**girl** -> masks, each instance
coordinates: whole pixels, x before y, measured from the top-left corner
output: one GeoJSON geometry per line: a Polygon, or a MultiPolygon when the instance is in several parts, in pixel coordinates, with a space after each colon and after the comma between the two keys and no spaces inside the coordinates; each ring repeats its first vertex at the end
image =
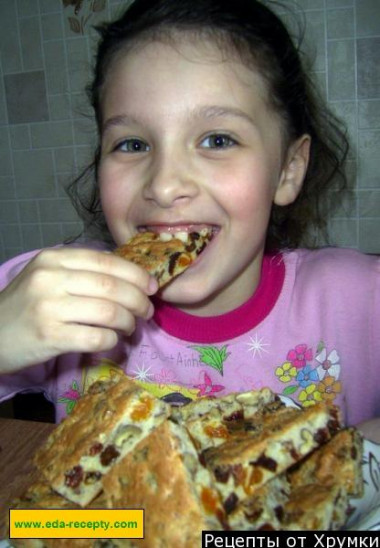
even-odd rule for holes
{"type": "Polygon", "coordinates": [[[280,20],[260,2],[253,0],[137,0],[117,22],[103,27],[90,95],[99,129],[99,146],[94,159],[95,186],[86,208],[95,215],[95,226],[106,228],[114,245],[121,245],[136,232],[148,230],[173,233],[211,227],[214,238],[192,267],[157,294],[157,283],[141,268],[100,249],[66,246],[21,256],[2,266],[0,350],[1,392],[3,399],[24,390],[42,390],[57,406],[57,421],[70,411],[89,383],[119,367],[166,399],[180,403],[195,397],[269,387],[306,407],[324,399],[338,404],[348,425],[375,418],[380,411],[377,383],[380,343],[375,331],[379,316],[379,259],[350,250],[327,248],[312,251],[298,248],[321,222],[320,204],[341,174],[347,147],[342,133],[323,106],[318,108],[295,46],[280,20]]]}

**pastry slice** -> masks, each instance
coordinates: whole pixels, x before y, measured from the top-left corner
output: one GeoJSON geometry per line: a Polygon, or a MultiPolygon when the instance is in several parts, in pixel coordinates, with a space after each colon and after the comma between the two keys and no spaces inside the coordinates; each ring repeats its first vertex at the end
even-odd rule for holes
{"type": "Polygon", "coordinates": [[[349,506],[347,491],[338,485],[328,486],[317,484],[311,484],[298,487],[291,492],[288,502],[284,505],[281,523],[281,529],[294,531],[297,530],[338,530],[343,526],[347,519],[347,510],[349,506]]]}
{"type": "Polygon", "coordinates": [[[199,462],[197,453],[186,431],[169,419],[137,445],[134,450],[117,463],[103,479],[104,493],[110,508],[144,508],[144,526],[145,536],[144,540],[133,540],[134,545],[149,548],[179,546],[186,548],[192,548],[201,544],[202,530],[221,530],[225,524],[225,513],[218,493],[213,486],[210,473],[199,462]]]}
{"type": "Polygon", "coordinates": [[[124,245],[117,248],[114,252],[117,255],[135,263],[141,266],[157,279],[160,288],[162,287],[184,271],[193,263],[209,242],[212,236],[212,230],[208,228],[204,228],[198,232],[160,233],[146,232],[138,233],[124,245]]]}
{"type": "Polygon", "coordinates": [[[265,406],[276,401],[280,401],[274,392],[268,388],[264,388],[260,390],[243,392],[234,392],[220,398],[210,397],[203,397],[195,400],[181,407],[176,408],[172,410],[172,417],[178,422],[184,422],[202,417],[212,412],[217,412],[221,419],[228,420],[236,418],[243,415],[247,418],[252,417],[265,406]]]}
{"type": "Polygon", "coordinates": [[[169,406],[138,386],[124,375],[119,375],[105,381],[98,381],[91,385],[87,393],[79,399],[71,415],[66,418],[48,438],[46,442],[36,454],[34,462],[53,489],[69,500],[83,506],[91,502],[102,489],[102,478],[116,462],[129,452],[146,436],[166,419],[171,411],[169,406]]]}
{"type": "Polygon", "coordinates": [[[284,405],[281,401],[268,387],[261,390],[242,393],[232,393],[221,398],[201,398],[181,407],[172,410],[172,417],[187,429],[198,450],[202,451],[211,447],[216,447],[235,437],[238,431],[245,433],[245,427],[258,413],[273,412],[284,405]]]}
{"type": "Polygon", "coordinates": [[[293,489],[308,484],[316,484],[323,485],[327,487],[337,485],[345,489],[351,497],[362,497],[364,490],[364,486],[362,468],[363,442],[362,437],[359,431],[352,427],[341,430],[328,442],[317,449],[307,458],[290,470],[288,476],[293,489]]]}
{"type": "Polygon", "coordinates": [[[240,503],[236,502],[235,495],[230,495],[230,499],[225,503],[225,507],[228,514],[228,521],[229,525],[232,530],[280,530],[282,526],[280,521],[283,516],[284,510],[284,505],[288,502],[290,487],[285,473],[275,477],[256,490],[255,494],[240,503]],[[237,504],[232,508],[234,501],[237,504]]]}
{"type": "Polygon", "coordinates": [[[213,474],[217,486],[226,501],[233,492],[240,501],[254,494],[256,490],[276,475],[278,475],[310,453],[321,444],[329,440],[340,427],[338,408],[331,405],[317,404],[306,409],[288,408],[279,408],[276,412],[258,413],[251,420],[243,421],[243,428],[237,429],[223,444],[204,450],[201,454],[202,459],[213,474]]]}

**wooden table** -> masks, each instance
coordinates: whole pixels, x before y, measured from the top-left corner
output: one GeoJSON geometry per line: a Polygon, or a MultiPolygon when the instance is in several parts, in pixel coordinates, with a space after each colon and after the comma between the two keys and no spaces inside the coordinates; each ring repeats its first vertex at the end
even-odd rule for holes
{"type": "Polygon", "coordinates": [[[4,537],[4,515],[9,507],[12,499],[21,494],[32,478],[34,470],[32,463],[32,458],[36,450],[54,428],[55,424],[0,418],[0,539],[4,537]]]}

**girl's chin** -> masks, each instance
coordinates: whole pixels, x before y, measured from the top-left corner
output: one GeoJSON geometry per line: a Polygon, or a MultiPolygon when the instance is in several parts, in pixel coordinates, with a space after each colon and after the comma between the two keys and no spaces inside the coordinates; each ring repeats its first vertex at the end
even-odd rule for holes
{"type": "Polygon", "coordinates": [[[174,305],[180,308],[190,307],[202,305],[210,296],[210,292],[207,288],[204,282],[199,282],[187,280],[181,280],[180,281],[180,276],[158,292],[157,296],[164,301],[174,305]]]}

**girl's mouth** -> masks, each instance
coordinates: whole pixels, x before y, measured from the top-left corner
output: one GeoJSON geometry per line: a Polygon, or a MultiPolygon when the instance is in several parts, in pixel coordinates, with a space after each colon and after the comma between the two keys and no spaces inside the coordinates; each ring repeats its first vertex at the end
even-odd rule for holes
{"type": "Polygon", "coordinates": [[[182,223],[180,224],[162,224],[142,225],[138,227],[138,232],[150,232],[159,233],[161,241],[168,241],[174,238],[178,239],[185,243],[188,242],[189,234],[193,233],[197,233],[211,241],[219,231],[219,227],[215,225],[203,224],[198,223],[194,224],[182,223]]]}

